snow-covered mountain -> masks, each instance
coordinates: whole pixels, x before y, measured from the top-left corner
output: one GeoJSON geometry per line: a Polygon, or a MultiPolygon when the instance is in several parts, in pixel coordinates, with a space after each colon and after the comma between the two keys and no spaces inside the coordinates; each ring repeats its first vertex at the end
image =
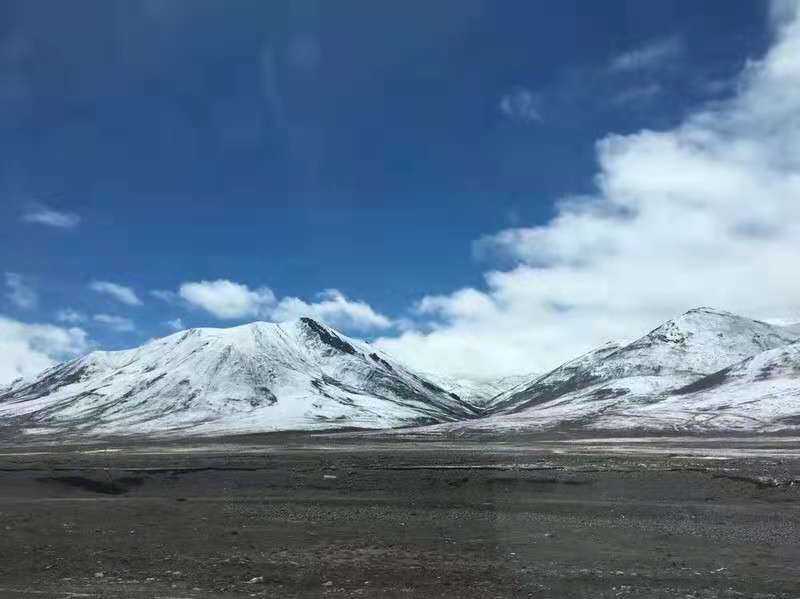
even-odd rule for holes
{"type": "Polygon", "coordinates": [[[161,432],[184,429],[197,433],[355,427],[378,428],[468,419],[480,413],[456,395],[419,376],[366,343],[349,338],[309,318],[286,323],[254,323],[226,329],[202,328],[180,332],[131,350],[93,353],[50,369],[30,380],[17,381],[0,392],[0,418],[30,429],[52,429],[106,433],[161,432]]]}
{"type": "Polygon", "coordinates": [[[620,345],[612,341],[603,346],[568,362],[550,372],[535,378],[525,383],[518,384],[495,397],[492,402],[493,408],[491,413],[498,413],[519,412],[580,389],[595,381],[594,369],[602,360],[620,349],[620,345]]]}
{"type": "MultiPolygon", "coordinates": [[[[729,385],[712,386],[708,381],[722,380],[719,371],[733,364],[749,364],[753,361],[783,359],[783,367],[774,369],[777,374],[792,370],[784,364],[794,359],[795,354],[791,349],[800,338],[795,328],[777,326],[709,308],[698,308],[665,323],[629,345],[611,343],[565,364],[496,398],[490,416],[469,424],[468,428],[539,428],[564,424],[600,428],[671,428],[677,421],[686,422],[688,427],[698,420],[688,417],[691,401],[701,403],[726,396],[735,385],[741,397],[755,400],[766,386],[747,376],[725,378],[729,385]],[[698,395],[700,388],[693,389],[692,385],[699,385],[706,395],[698,395]]],[[[765,401],[772,404],[764,408],[774,419],[789,418],[800,413],[800,399],[796,406],[784,402],[778,407],[766,394],[765,401]]],[[[776,374],[784,396],[800,395],[800,380],[776,374]]]]}
{"type": "Polygon", "coordinates": [[[356,427],[381,428],[435,424],[436,429],[502,430],[547,428],[559,426],[605,429],[730,429],[767,430],[800,426],[800,327],[777,326],[708,308],[698,308],[667,322],[632,343],[609,343],[532,380],[513,377],[493,380],[418,374],[362,341],[351,339],[307,317],[288,323],[254,323],[226,329],[191,329],[125,351],[95,352],[0,389],[0,424],[16,426],[29,431],[65,431],[108,434],[150,432],[223,433],[356,427]]]}
{"type": "Polygon", "coordinates": [[[744,429],[748,430],[771,429],[800,426],[800,342],[764,351],[682,387],[674,389],[659,401],[605,412],[593,425],[600,428],[643,428],[720,429],[744,429]]]}

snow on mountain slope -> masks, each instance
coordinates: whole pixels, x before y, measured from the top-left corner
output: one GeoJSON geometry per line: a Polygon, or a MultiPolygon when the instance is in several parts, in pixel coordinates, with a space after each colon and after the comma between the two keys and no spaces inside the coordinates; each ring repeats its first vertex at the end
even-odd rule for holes
{"type": "Polygon", "coordinates": [[[798,335],[782,327],[707,308],[697,308],[663,324],[634,342],[622,346],[609,344],[564,365],[532,382],[529,386],[514,393],[496,404],[495,411],[499,413],[520,413],[537,406],[543,407],[550,402],[567,398],[594,401],[616,400],[626,396],[656,395],[674,387],[686,385],[702,377],[759,352],[785,345],[798,340],[798,335]]]}
{"type": "Polygon", "coordinates": [[[610,342],[605,345],[564,364],[550,372],[535,378],[527,384],[522,383],[506,391],[493,399],[492,404],[492,413],[517,412],[561,396],[583,386],[585,382],[590,382],[593,370],[603,359],[619,349],[621,345],[610,342]]]}
{"type": "Polygon", "coordinates": [[[606,345],[532,380],[520,382],[519,378],[476,380],[465,377],[419,376],[368,344],[347,337],[307,317],[290,323],[255,323],[227,329],[197,329],[181,332],[130,350],[94,353],[52,368],[31,379],[17,381],[0,390],[0,421],[32,431],[60,430],[104,434],[151,432],[220,433],[353,427],[380,428],[441,423],[435,429],[508,430],[565,426],[610,429],[629,428],[734,429],[763,430],[800,425],[800,331],[795,327],[777,326],[701,307],[669,321],[632,343],[606,345]]]}
{"type": "MultiPolygon", "coordinates": [[[[685,421],[685,411],[674,418],[676,406],[687,398],[674,397],[674,403],[662,411],[657,408],[672,397],[670,392],[700,381],[724,368],[763,352],[780,351],[800,339],[792,329],[745,318],[709,308],[698,308],[665,323],[634,342],[623,345],[611,343],[563,365],[548,373],[497,398],[489,416],[452,427],[486,430],[541,428],[562,425],[601,428],[637,427],[661,428],[656,421],[669,416],[668,422],[685,421]]],[[[757,393],[754,380],[741,379],[742,394],[757,393]]],[[[788,415],[800,413],[800,406],[793,407],[783,403],[773,411],[789,410],[788,415]]]]}
{"type": "Polygon", "coordinates": [[[369,345],[349,338],[307,317],[290,323],[256,323],[225,329],[202,328],[180,332],[127,351],[97,352],[50,369],[31,380],[19,381],[0,391],[0,418],[15,418],[22,426],[102,433],[158,432],[184,429],[193,432],[232,432],[347,427],[377,428],[473,418],[479,411],[436,385],[420,377],[369,345]]]}
{"type": "Polygon", "coordinates": [[[466,374],[451,376],[425,372],[420,375],[448,391],[457,395],[466,402],[481,409],[490,409],[498,397],[536,377],[532,374],[522,375],[512,375],[500,377],[474,377],[466,374]]]}
{"type": "Polygon", "coordinates": [[[800,338],[800,322],[795,324],[787,325],[782,325],[781,328],[786,332],[791,335],[796,336],[800,338]]]}
{"type": "Polygon", "coordinates": [[[800,342],[759,353],[685,386],[670,391],[664,398],[652,403],[607,411],[591,425],[598,428],[638,428],[642,427],[680,429],[728,429],[767,430],[800,425],[800,342]]]}

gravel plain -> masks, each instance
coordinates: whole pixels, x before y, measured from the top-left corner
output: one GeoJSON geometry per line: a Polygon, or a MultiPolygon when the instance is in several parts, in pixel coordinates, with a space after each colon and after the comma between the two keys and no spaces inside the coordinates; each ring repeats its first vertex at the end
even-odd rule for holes
{"type": "Polygon", "coordinates": [[[800,597],[800,464],[795,437],[631,437],[601,439],[567,434],[434,438],[350,433],[333,435],[281,434],[187,441],[112,439],[90,445],[47,439],[34,443],[7,443],[0,447],[0,597],[205,598],[220,597],[800,597]]]}

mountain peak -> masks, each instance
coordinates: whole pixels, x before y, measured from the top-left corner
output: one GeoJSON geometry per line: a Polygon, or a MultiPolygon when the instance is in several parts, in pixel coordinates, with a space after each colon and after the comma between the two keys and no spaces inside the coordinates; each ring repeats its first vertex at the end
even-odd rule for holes
{"type": "Polygon", "coordinates": [[[357,354],[356,350],[353,345],[344,340],[335,330],[319,323],[308,317],[301,317],[300,321],[311,333],[315,335],[325,344],[339,351],[350,354],[357,354]]]}
{"type": "Polygon", "coordinates": [[[562,365],[528,385],[516,389],[494,405],[497,413],[506,415],[519,414],[539,418],[546,412],[561,418],[577,414],[583,417],[593,412],[599,413],[613,405],[634,405],[643,398],[647,402],[660,397],[670,389],[697,390],[689,385],[703,379],[703,386],[718,385],[723,377],[712,378],[722,369],[763,352],[765,365],[749,369],[759,377],[771,376],[773,371],[779,374],[789,371],[796,363],[794,353],[769,352],[799,341],[800,335],[787,329],[720,310],[703,306],[693,309],[674,319],[665,322],[642,337],[624,346],[601,348],[562,365]]]}
{"type": "MultiPolygon", "coordinates": [[[[670,359],[688,370],[705,372],[717,365],[723,366],[757,352],[791,342],[794,336],[779,328],[760,321],[705,306],[692,309],[675,319],[667,321],[621,350],[618,354],[629,357],[634,353],[653,359],[656,347],[661,347],[663,352],[677,352],[670,359]]],[[[660,354],[659,360],[667,356],[660,354]]]]}
{"type": "Polygon", "coordinates": [[[100,352],[49,369],[34,379],[22,381],[0,392],[0,416],[18,417],[57,429],[63,427],[104,433],[166,431],[188,428],[198,431],[254,431],[348,427],[377,428],[437,422],[475,417],[479,411],[362,342],[352,339],[309,317],[282,323],[254,322],[228,328],[201,328],[182,331],[129,350],[100,352]]]}
{"type": "Polygon", "coordinates": [[[707,306],[700,306],[691,309],[685,312],[682,316],[686,316],[696,314],[706,314],[718,316],[724,316],[738,318],[742,318],[734,314],[723,310],[722,310],[707,306]]]}

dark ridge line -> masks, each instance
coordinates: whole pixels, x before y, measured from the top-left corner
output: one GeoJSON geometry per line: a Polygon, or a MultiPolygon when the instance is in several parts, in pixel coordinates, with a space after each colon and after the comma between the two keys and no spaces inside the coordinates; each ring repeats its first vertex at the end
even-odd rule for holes
{"type": "Polygon", "coordinates": [[[396,471],[419,470],[463,471],[473,471],[477,470],[490,471],[541,471],[566,470],[566,466],[545,466],[541,467],[511,466],[495,466],[477,465],[471,466],[467,465],[461,466],[408,465],[402,466],[394,466],[376,467],[372,470],[396,471]]]}
{"type": "Polygon", "coordinates": [[[37,482],[44,483],[54,483],[69,487],[78,488],[89,492],[107,495],[123,495],[129,492],[132,488],[143,484],[144,479],[135,477],[123,477],[116,479],[111,479],[106,481],[93,479],[85,477],[72,475],[74,476],[41,477],[36,479],[37,482]]]}
{"type": "Polygon", "coordinates": [[[76,467],[57,467],[49,468],[45,467],[35,468],[14,468],[0,467],[0,472],[59,472],[82,471],[109,472],[116,471],[137,472],[154,473],[159,474],[163,473],[178,474],[208,471],[249,472],[267,470],[272,470],[275,468],[263,467],[218,467],[214,466],[202,467],[176,468],[169,468],[131,467],[117,466],[106,468],[74,466],[76,467]]]}

